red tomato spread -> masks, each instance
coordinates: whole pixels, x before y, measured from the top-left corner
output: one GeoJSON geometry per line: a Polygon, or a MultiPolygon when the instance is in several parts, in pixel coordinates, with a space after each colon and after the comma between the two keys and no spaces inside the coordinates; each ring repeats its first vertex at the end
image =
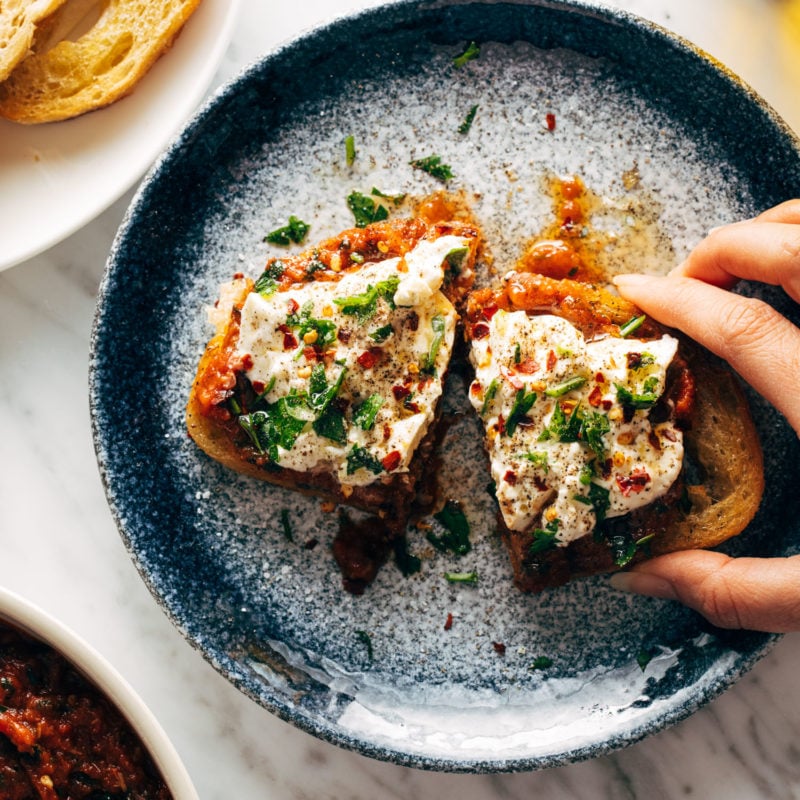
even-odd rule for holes
{"type": "Polygon", "coordinates": [[[52,648],[0,623],[0,797],[4,800],[99,800],[169,800],[171,796],[140,740],[115,706],[52,648]]]}

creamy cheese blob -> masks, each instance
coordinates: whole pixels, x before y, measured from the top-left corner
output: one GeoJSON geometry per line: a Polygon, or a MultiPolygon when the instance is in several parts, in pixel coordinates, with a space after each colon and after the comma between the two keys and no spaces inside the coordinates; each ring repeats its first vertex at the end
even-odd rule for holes
{"type": "Polygon", "coordinates": [[[652,424],[647,414],[665,388],[666,370],[677,352],[677,340],[667,335],[653,342],[608,336],[587,342],[577,328],[560,317],[499,310],[488,322],[488,334],[471,342],[471,358],[477,375],[470,389],[470,400],[484,421],[499,506],[508,529],[522,532],[537,527],[555,536],[555,543],[562,546],[593,531],[599,518],[620,516],[649,503],[666,493],[680,473],[683,455],[682,434],[671,421],[652,424]]]}
{"type": "Polygon", "coordinates": [[[366,485],[392,472],[407,471],[416,448],[431,424],[452,350],[457,316],[455,309],[441,291],[445,260],[452,251],[461,251],[470,243],[461,237],[447,236],[431,241],[423,240],[406,256],[368,264],[336,281],[313,281],[271,294],[249,293],[242,308],[237,354],[248,367],[245,374],[269,405],[283,401],[303,427],[288,447],[277,445],[275,461],[282,467],[304,472],[322,469],[334,472],[342,485],[366,485]],[[318,392],[320,381],[336,395],[330,402],[341,423],[332,434],[321,427],[314,409],[291,400],[318,392]]]}

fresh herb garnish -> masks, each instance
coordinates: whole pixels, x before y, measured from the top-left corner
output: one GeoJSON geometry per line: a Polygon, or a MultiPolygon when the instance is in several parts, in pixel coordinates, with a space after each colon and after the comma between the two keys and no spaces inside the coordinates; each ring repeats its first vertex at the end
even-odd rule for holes
{"type": "Polygon", "coordinates": [[[442,315],[436,314],[431,321],[431,326],[434,334],[429,351],[422,359],[421,371],[427,374],[435,374],[435,368],[436,358],[443,342],[445,333],[445,319],[442,315]]]}
{"type": "Polygon", "coordinates": [[[514,350],[513,360],[515,364],[519,364],[521,360],[521,347],[519,343],[516,343],[514,350]]]}
{"type": "Polygon", "coordinates": [[[478,584],[478,575],[477,571],[472,571],[470,572],[445,572],[444,576],[447,581],[451,583],[462,583],[472,585],[478,584]]]}
{"type": "Polygon", "coordinates": [[[382,343],[388,339],[394,332],[394,330],[391,324],[382,326],[369,334],[370,337],[377,343],[382,343]]]}
{"type": "Polygon", "coordinates": [[[397,566],[403,576],[407,577],[420,571],[421,567],[421,559],[415,556],[408,551],[407,543],[405,537],[399,537],[394,540],[394,558],[397,566]]]}
{"type": "Polygon", "coordinates": [[[345,444],[347,440],[347,436],[345,420],[344,416],[340,409],[334,405],[331,405],[313,422],[312,427],[315,433],[320,436],[331,440],[340,444],[345,444]]]}
{"type": "Polygon", "coordinates": [[[631,318],[631,319],[623,325],[619,327],[619,335],[624,338],[628,336],[634,332],[643,324],[646,319],[646,315],[631,318]]]}
{"type": "Polygon", "coordinates": [[[309,380],[308,405],[319,414],[323,413],[338,394],[343,383],[347,370],[343,367],[333,385],[328,382],[323,364],[317,363],[312,370],[309,380]]]}
{"type": "Polygon", "coordinates": [[[480,412],[482,417],[485,416],[491,404],[494,399],[499,388],[499,381],[495,378],[490,383],[485,392],[482,407],[480,412]]]}
{"type": "Polygon", "coordinates": [[[543,451],[536,451],[522,454],[522,458],[532,463],[536,467],[543,470],[546,475],[549,471],[549,467],[548,454],[543,451]]]}
{"type": "Polygon", "coordinates": [[[258,293],[265,297],[271,296],[277,289],[277,282],[282,275],[285,269],[285,265],[280,260],[276,259],[270,264],[266,268],[262,274],[256,281],[254,285],[254,290],[258,293]]]}
{"type": "Polygon", "coordinates": [[[656,390],[658,385],[658,378],[652,376],[644,381],[643,392],[637,393],[632,392],[624,386],[615,383],[616,392],[618,401],[623,407],[636,410],[642,410],[651,408],[659,400],[659,395],[656,390]]]}
{"type": "Polygon", "coordinates": [[[546,656],[540,656],[535,659],[528,669],[532,670],[542,670],[550,668],[553,664],[553,660],[546,656]]]}
{"type": "Polygon", "coordinates": [[[356,630],[355,633],[359,642],[365,646],[368,660],[371,664],[373,660],[373,648],[371,638],[367,632],[363,630],[356,630]]]}
{"type": "Polygon", "coordinates": [[[537,528],[532,531],[533,540],[529,547],[529,553],[534,554],[545,552],[556,546],[556,536],[560,523],[560,519],[554,519],[545,525],[545,529],[537,528]]]}
{"type": "Polygon", "coordinates": [[[265,236],[264,241],[269,243],[287,246],[293,243],[298,244],[303,242],[311,226],[304,222],[294,215],[290,215],[287,225],[274,230],[265,236]]]}
{"type": "Polygon", "coordinates": [[[464,134],[468,133],[473,123],[479,107],[477,104],[471,107],[458,129],[459,133],[464,134]]]}
{"type": "Polygon", "coordinates": [[[605,519],[607,512],[610,507],[610,495],[609,490],[599,484],[593,482],[589,484],[589,490],[588,495],[578,494],[573,495],[574,500],[593,507],[596,517],[597,523],[601,522],[605,519]]]}
{"type": "Polygon", "coordinates": [[[347,204],[354,216],[356,227],[365,227],[369,224],[387,219],[389,215],[385,206],[377,202],[372,198],[357,191],[353,191],[347,198],[347,204]]]}
{"type": "Polygon", "coordinates": [[[406,197],[405,193],[402,193],[393,195],[384,192],[373,186],[371,190],[371,195],[383,199],[391,201],[396,206],[400,205],[406,197]]]}
{"type": "Polygon", "coordinates": [[[459,68],[465,65],[469,61],[477,58],[480,53],[480,49],[477,43],[473,41],[470,41],[462,53],[453,59],[453,63],[456,68],[459,68]]]}
{"type": "Polygon", "coordinates": [[[289,315],[286,322],[289,327],[298,329],[298,335],[301,341],[305,340],[306,335],[313,331],[318,335],[312,344],[319,348],[323,348],[336,341],[337,329],[334,323],[329,320],[311,317],[313,310],[313,303],[309,299],[299,311],[289,315]]]}
{"type": "Polygon", "coordinates": [[[424,158],[414,160],[410,162],[411,166],[427,173],[441,182],[446,182],[454,177],[450,166],[442,162],[441,157],[437,155],[431,155],[424,158]]]}
{"type": "Polygon", "coordinates": [[[369,397],[354,410],[352,418],[353,423],[364,430],[370,430],[373,428],[377,414],[380,408],[385,402],[383,397],[376,393],[369,397]]]}
{"type": "Polygon", "coordinates": [[[347,455],[346,460],[346,471],[347,475],[351,475],[360,469],[364,468],[377,475],[384,471],[384,468],[380,461],[365,448],[354,444],[351,450],[347,455]]]}
{"type": "Polygon", "coordinates": [[[445,530],[441,537],[432,531],[427,531],[426,538],[439,552],[450,552],[456,555],[464,555],[471,551],[471,544],[469,539],[470,529],[469,523],[459,503],[454,500],[448,500],[440,511],[434,514],[434,518],[440,523],[445,530]]]}
{"type": "Polygon", "coordinates": [[[375,286],[368,284],[364,293],[343,298],[334,298],[334,302],[343,314],[356,316],[362,321],[372,316],[376,312],[378,299],[382,296],[393,309],[394,307],[393,297],[399,287],[399,276],[393,276],[385,280],[378,282],[375,286]]]}
{"type": "Polygon", "coordinates": [[[527,392],[524,388],[517,390],[511,410],[505,424],[505,433],[509,436],[513,435],[518,425],[524,418],[537,398],[536,392],[527,392]]]}
{"type": "Polygon", "coordinates": [[[549,397],[560,397],[575,389],[579,388],[586,383],[586,378],[581,376],[575,376],[545,390],[544,394],[549,397]]]}
{"type": "Polygon", "coordinates": [[[449,251],[445,257],[445,261],[450,269],[455,273],[459,273],[465,259],[469,252],[469,248],[466,246],[460,246],[449,251]]]}
{"type": "Polygon", "coordinates": [[[313,413],[306,404],[306,396],[299,394],[291,394],[272,404],[264,411],[260,410],[238,416],[238,423],[259,453],[268,456],[274,462],[279,461],[278,445],[285,450],[290,450],[307,423],[313,419],[313,413]]]}
{"type": "Polygon", "coordinates": [[[546,441],[552,438],[565,443],[581,441],[586,443],[595,453],[600,458],[604,458],[605,450],[602,438],[604,434],[610,431],[610,424],[608,418],[600,412],[585,412],[579,402],[567,416],[560,404],[556,403],[549,426],[545,427],[537,440],[546,441]]]}
{"type": "Polygon", "coordinates": [[[285,537],[288,541],[293,542],[294,540],[288,509],[282,509],[280,517],[281,519],[282,530],[285,537]]]}
{"type": "Polygon", "coordinates": [[[636,655],[636,661],[643,673],[653,657],[653,652],[648,649],[641,649],[636,655]]]}
{"type": "Polygon", "coordinates": [[[353,135],[346,136],[344,141],[345,153],[345,157],[347,166],[352,166],[356,157],[356,153],[355,140],[353,135]]]}

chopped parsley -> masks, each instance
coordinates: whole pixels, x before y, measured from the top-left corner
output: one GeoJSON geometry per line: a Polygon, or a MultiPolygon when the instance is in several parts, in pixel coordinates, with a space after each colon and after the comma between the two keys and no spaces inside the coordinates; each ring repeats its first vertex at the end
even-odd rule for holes
{"type": "Polygon", "coordinates": [[[643,673],[653,657],[653,652],[648,649],[641,649],[636,656],[636,661],[643,673]]]}
{"type": "Polygon", "coordinates": [[[439,552],[450,552],[456,555],[464,555],[471,551],[471,544],[469,539],[470,531],[469,523],[459,503],[454,500],[448,500],[440,511],[433,515],[444,529],[444,533],[440,536],[430,531],[425,535],[428,540],[439,552]]]}
{"type": "Polygon", "coordinates": [[[281,523],[283,534],[288,541],[293,542],[294,540],[288,509],[282,509],[281,514],[281,523]]]}
{"type": "Polygon", "coordinates": [[[347,203],[348,207],[354,215],[356,227],[362,228],[372,223],[387,219],[389,215],[385,206],[377,202],[369,196],[357,191],[353,191],[347,198],[347,203]]]}
{"type": "Polygon", "coordinates": [[[371,638],[367,632],[363,630],[356,630],[355,633],[358,640],[366,649],[367,657],[369,662],[372,663],[374,655],[371,638]]]}
{"type": "Polygon", "coordinates": [[[658,379],[655,375],[645,379],[641,393],[635,393],[620,384],[615,384],[617,399],[620,404],[625,408],[636,410],[642,410],[651,408],[658,400],[660,395],[656,392],[658,385],[658,379]]]}
{"type": "Polygon", "coordinates": [[[646,319],[646,315],[642,315],[637,317],[633,317],[623,325],[619,327],[619,335],[624,338],[625,338],[633,333],[643,324],[646,319]]]}
{"type": "Polygon", "coordinates": [[[586,443],[595,453],[601,459],[605,457],[605,449],[602,436],[610,431],[610,424],[608,418],[600,412],[585,412],[579,402],[567,416],[560,403],[556,403],[549,426],[545,427],[537,440],[546,441],[552,438],[562,442],[576,442],[580,441],[586,443]]]}
{"type": "Polygon", "coordinates": [[[462,53],[453,58],[453,63],[456,68],[460,68],[471,60],[478,58],[480,53],[480,49],[477,43],[473,41],[470,41],[462,53]]]}
{"type": "Polygon", "coordinates": [[[371,430],[374,426],[376,417],[379,410],[385,401],[381,395],[377,394],[373,394],[357,407],[353,413],[353,423],[364,430],[371,430]]]}
{"type": "Polygon", "coordinates": [[[391,201],[396,206],[400,205],[407,196],[403,193],[393,195],[384,192],[373,186],[371,190],[371,195],[382,199],[391,201]]]}
{"type": "Polygon", "coordinates": [[[454,177],[452,170],[450,166],[442,162],[441,157],[437,155],[431,155],[423,158],[414,160],[410,162],[411,166],[427,173],[441,182],[446,182],[454,177]]]}
{"type": "Polygon", "coordinates": [[[451,583],[462,583],[472,585],[478,584],[478,575],[477,571],[472,571],[470,572],[445,572],[444,576],[447,581],[451,583]]]}
{"type": "Polygon", "coordinates": [[[408,577],[419,572],[421,568],[421,559],[415,556],[408,551],[407,543],[405,537],[401,537],[394,540],[393,546],[395,563],[403,576],[408,577]]]}
{"type": "Polygon", "coordinates": [[[379,282],[374,286],[368,284],[364,293],[343,298],[334,298],[334,302],[343,314],[352,315],[364,320],[370,317],[376,312],[378,299],[382,296],[393,309],[394,307],[393,297],[398,288],[400,280],[398,276],[393,276],[385,280],[379,282]]]}
{"type": "Polygon", "coordinates": [[[365,448],[354,444],[346,459],[346,471],[347,475],[351,475],[360,469],[366,469],[377,475],[384,471],[383,464],[365,448]]]}
{"type": "Polygon", "coordinates": [[[546,656],[540,656],[535,658],[531,665],[530,665],[529,669],[533,671],[538,670],[542,670],[550,668],[553,664],[553,660],[546,656]]]}
{"type": "Polygon", "coordinates": [[[434,334],[429,351],[422,359],[421,371],[427,374],[435,374],[435,368],[436,358],[443,342],[445,334],[445,319],[442,315],[436,314],[431,321],[431,326],[434,334]]]}
{"type": "Polygon", "coordinates": [[[513,435],[517,427],[531,408],[537,397],[536,392],[527,392],[524,388],[517,390],[511,410],[505,424],[505,433],[509,436],[513,435]]]}
{"type": "Polygon", "coordinates": [[[494,399],[499,388],[499,381],[495,378],[490,383],[486,390],[481,410],[481,417],[485,416],[491,404],[494,399]]]}
{"type": "Polygon", "coordinates": [[[337,337],[337,329],[334,323],[329,320],[311,317],[313,310],[313,303],[309,299],[299,311],[289,315],[286,322],[290,327],[298,329],[298,337],[303,342],[306,335],[312,331],[316,332],[317,336],[313,343],[316,347],[323,348],[335,342],[337,337]]]}
{"type": "Polygon", "coordinates": [[[549,471],[549,464],[547,452],[541,451],[536,451],[522,454],[522,458],[532,463],[536,467],[543,470],[546,475],[549,471]]]}
{"type": "Polygon", "coordinates": [[[285,264],[277,259],[268,265],[262,274],[256,281],[254,285],[254,290],[258,293],[265,297],[271,296],[277,289],[277,282],[282,275],[285,269],[285,264]]]}
{"type": "Polygon", "coordinates": [[[264,241],[269,243],[287,246],[293,243],[298,244],[303,242],[311,226],[304,222],[294,215],[290,215],[287,225],[276,229],[266,235],[264,241]]]}
{"type": "Polygon", "coordinates": [[[355,145],[355,140],[353,135],[346,136],[344,141],[345,153],[345,157],[347,166],[352,166],[355,160],[357,152],[355,145]]]}
{"type": "Polygon", "coordinates": [[[457,274],[460,270],[466,257],[469,252],[469,246],[460,246],[449,251],[445,257],[445,261],[450,269],[457,274]]]}
{"type": "Polygon", "coordinates": [[[579,376],[575,376],[545,390],[544,394],[549,397],[560,397],[575,389],[579,388],[586,383],[586,378],[579,376]]]}
{"type": "Polygon", "coordinates": [[[610,495],[609,490],[597,483],[590,482],[588,495],[576,494],[572,497],[577,501],[592,506],[595,512],[596,518],[598,523],[603,521],[606,517],[607,512],[610,507],[610,495]]]}
{"type": "Polygon", "coordinates": [[[529,547],[529,553],[534,554],[545,552],[556,546],[556,537],[560,523],[560,519],[555,519],[546,524],[544,529],[538,527],[532,531],[532,535],[533,539],[529,547]]]}
{"type": "Polygon", "coordinates": [[[375,342],[380,344],[387,340],[394,332],[394,330],[391,324],[387,324],[382,326],[369,334],[369,335],[375,342]]]}
{"type": "Polygon", "coordinates": [[[476,103],[469,110],[466,116],[458,128],[459,133],[463,134],[467,134],[471,128],[479,107],[476,103]]]}

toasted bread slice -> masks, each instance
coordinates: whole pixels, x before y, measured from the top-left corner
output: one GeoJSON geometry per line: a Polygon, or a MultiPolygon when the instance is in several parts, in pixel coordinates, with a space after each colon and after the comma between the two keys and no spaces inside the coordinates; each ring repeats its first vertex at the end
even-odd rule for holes
{"type": "Polygon", "coordinates": [[[143,0],[110,0],[94,26],[76,41],[62,40],[50,46],[52,31],[62,28],[60,17],[69,13],[69,5],[60,7],[49,19],[45,30],[37,34],[33,43],[33,53],[20,62],[0,87],[0,115],[15,121],[28,124],[64,120],[105,106],[125,96],[168,48],[186,21],[199,4],[200,0],[165,0],[158,2],[143,0]]]}
{"type": "MultiPolygon", "coordinates": [[[[477,380],[472,389],[473,404],[483,413],[500,506],[499,525],[511,559],[516,584],[522,591],[537,592],[582,576],[613,571],[649,556],[681,549],[712,547],[743,531],[758,509],[764,486],[762,453],[747,403],[735,377],[699,346],[645,318],[631,336],[624,336],[626,323],[641,318],[641,311],[626,301],[595,286],[527,273],[511,273],[502,287],[473,292],[468,299],[466,333],[472,341],[472,362],[487,358],[481,341],[505,325],[517,311],[516,321],[537,317],[552,338],[564,330],[561,319],[572,325],[569,342],[593,342],[609,351],[602,369],[594,366],[588,374],[576,368],[570,384],[570,345],[555,337],[540,344],[538,364],[530,360],[530,342],[522,337],[516,358],[500,364],[501,373],[513,386],[495,387],[494,393],[528,400],[535,393],[530,417],[518,414],[511,437],[505,428],[510,422],[496,411],[507,406],[486,399],[487,387],[477,380]],[[675,354],[659,375],[656,364],[659,352],[675,354]],[[571,466],[552,462],[566,453],[575,460],[571,466]],[[511,490],[503,482],[516,482],[511,490]]],[[[503,361],[503,350],[494,337],[490,344],[498,361],[503,361]]]]}
{"type": "Polygon", "coordinates": [[[459,222],[428,225],[419,219],[389,221],[347,231],[299,255],[270,260],[258,281],[240,276],[227,286],[211,316],[218,330],[203,354],[186,408],[189,435],[211,457],[240,473],[380,515],[394,532],[404,531],[417,485],[431,451],[441,395],[454,339],[458,315],[452,302],[460,303],[471,285],[479,232],[472,226],[459,222]]]}
{"type": "Polygon", "coordinates": [[[7,0],[0,4],[0,82],[5,80],[17,64],[27,56],[30,50],[38,23],[53,12],[66,0],[7,0]]]}

